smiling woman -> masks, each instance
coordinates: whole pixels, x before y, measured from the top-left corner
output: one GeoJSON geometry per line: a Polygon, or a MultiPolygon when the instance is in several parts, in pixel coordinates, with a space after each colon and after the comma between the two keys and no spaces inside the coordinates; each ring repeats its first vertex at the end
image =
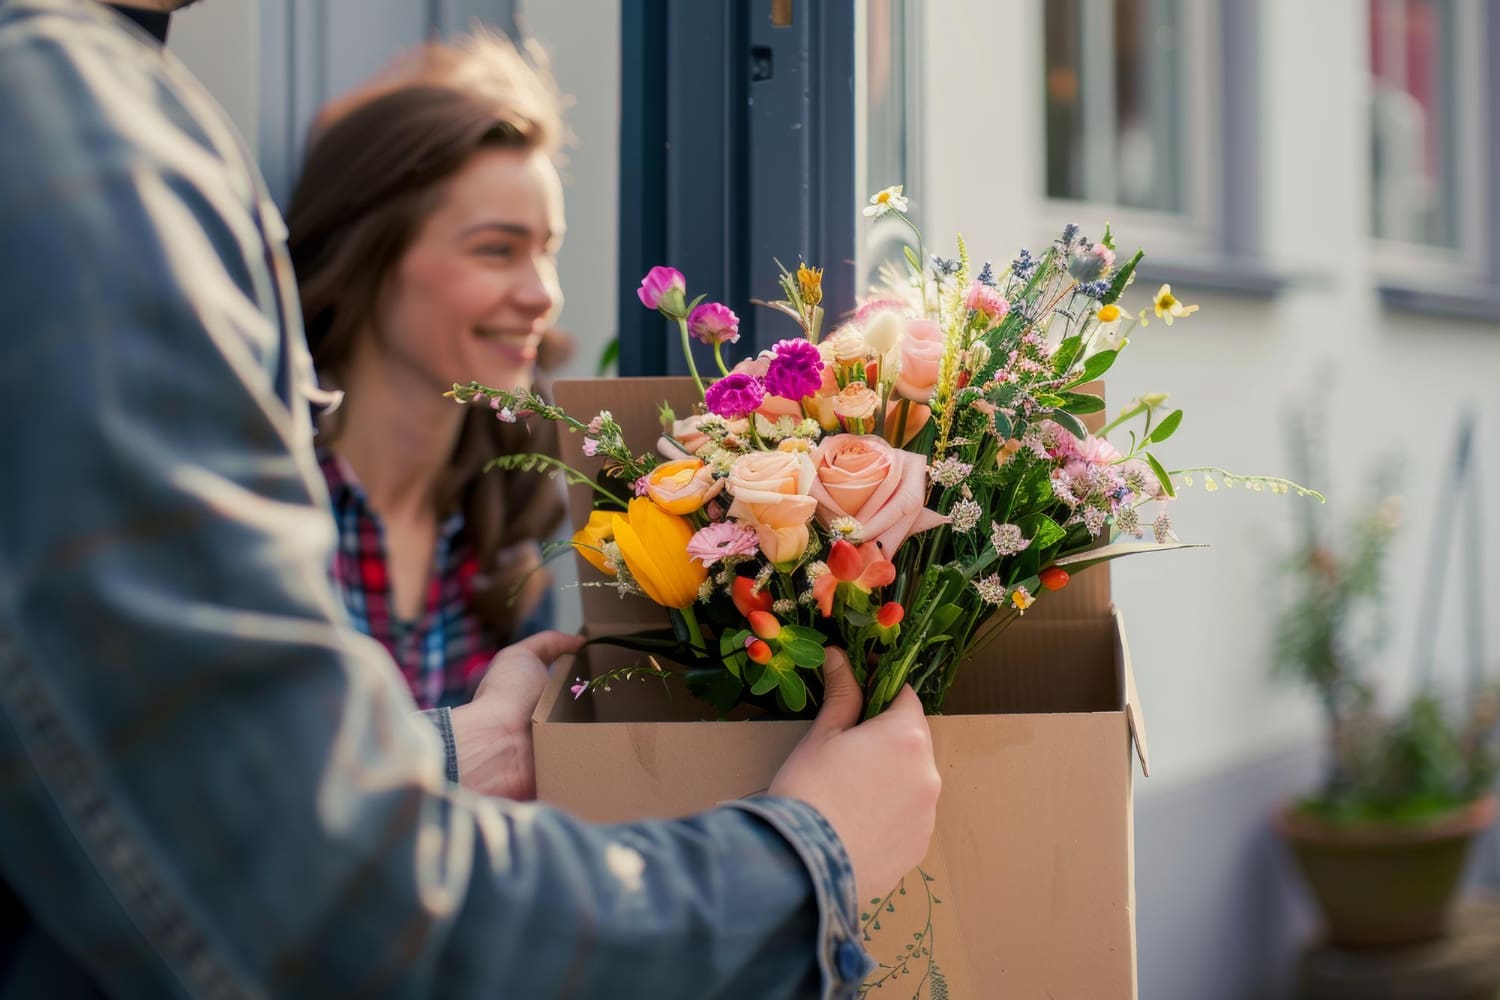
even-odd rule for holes
{"type": "Polygon", "coordinates": [[[426,45],[391,78],[366,88],[322,116],[289,212],[290,241],[312,353],[321,377],[345,391],[345,404],[320,422],[319,454],[342,535],[334,575],[356,624],[390,648],[423,708],[465,702],[490,659],[502,645],[547,624],[539,545],[561,520],[563,509],[555,486],[531,472],[480,473],[490,458],[519,451],[553,450],[519,424],[499,422],[493,413],[458,407],[442,395],[453,383],[480,377],[495,385],[530,386],[558,335],[551,330],[562,304],[555,259],[564,231],[561,183],[552,160],[561,132],[556,94],[547,78],[502,40],[484,36],[458,46],[426,45]]]}

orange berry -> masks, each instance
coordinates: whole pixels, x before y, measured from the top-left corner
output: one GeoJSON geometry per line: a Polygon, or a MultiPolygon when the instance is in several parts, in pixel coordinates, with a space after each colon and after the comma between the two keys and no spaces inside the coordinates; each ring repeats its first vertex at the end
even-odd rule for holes
{"type": "Polygon", "coordinates": [[[905,613],[904,608],[900,603],[892,601],[884,604],[877,613],[877,623],[884,628],[890,628],[903,622],[905,613]]]}
{"type": "Polygon", "coordinates": [[[747,646],[747,654],[750,660],[758,664],[767,664],[772,657],[772,650],[767,643],[759,639],[754,639],[747,646]]]}
{"type": "Polygon", "coordinates": [[[766,611],[757,610],[751,612],[748,617],[751,628],[755,635],[764,640],[772,640],[778,637],[782,628],[781,624],[774,615],[766,611]]]}
{"type": "Polygon", "coordinates": [[[1053,566],[1040,572],[1040,582],[1043,588],[1049,591],[1057,591],[1066,586],[1070,579],[1069,573],[1060,567],[1053,566]]]}

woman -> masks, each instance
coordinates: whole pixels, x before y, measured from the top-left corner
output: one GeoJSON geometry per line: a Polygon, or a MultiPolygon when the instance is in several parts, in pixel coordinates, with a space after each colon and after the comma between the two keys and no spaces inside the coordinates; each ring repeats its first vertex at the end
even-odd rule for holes
{"type": "Polygon", "coordinates": [[[413,82],[386,86],[324,122],[312,146],[289,212],[290,241],[311,349],[321,377],[345,392],[345,402],[319,425],[319,455],[341,534],[334,574],[356,624],[390,648],[423,708],[465,702],[496,650],[545,623],[547,583],[538,545],[561,521],[564,509],[554,484],[532,473],[481,470],[497,455],[552,449],[555,441],[484,411],[456,406],[442,395],[453,383],[473,380],[504,387],[532,384],[542,344],[562,304],[555,259],[564,232],[561,184],[552,160],[561,128],[555,91],[515,53],[490,44],[487,59],[508,58],[513,86],[462,87],[413,82]]]}

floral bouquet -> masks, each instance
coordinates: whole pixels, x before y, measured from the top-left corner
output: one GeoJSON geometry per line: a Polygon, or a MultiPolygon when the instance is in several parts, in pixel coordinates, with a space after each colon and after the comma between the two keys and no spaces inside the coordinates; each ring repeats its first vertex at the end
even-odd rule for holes
{"type": "MultiPolygon", "coordinates": [[[[955,259],[928,255],[898,186],[875,194],[865,214],[894,213],[913,230],[904,270],[887,268],[881,286],[825,337],[819,268],[781,269],[781,301],[765,304],[787,316],[797,331],[761,355],[728,367],[721,351],[739,338],[737,314],[723,304],[688,298],[686,278],[672,267],[654,267],[641,283],[639,301],[676,323],[700,403],[683,415],[662,406],[661,435],[650,452],[627,440],[609,411],[576,418],[531,392],[456,384],[450,395],[461,403],[490,405],[502,421],[537,415],[583,435],[584,454],[605,458],[597,479],[540,454],[502,457],[499,466],[553,469],[594,488],[596,510],[569,544],[623,593],[640,593],[668,610],[672,628],[601,639],[677,662],[693,692],[724,713],[745,701],[793,717],[814,711],[826,644],[846,648],[872,717],[910,683],[929,713],[938,713],[959,669],[993,638],[1082,568],[1129,554],[1181,547],[1171,530],[1170,504],[1196,473],[1210,489],[1243,483],[1253,491],[1315,493],[1288,481],[1202,467],[1168,470],[1153,452],[1173,435],[1183,416],[1159,393],[1140,396],[1104,425],[1104,398],[1091,390],[1128,344],[1127,333],[1155,317],[1168,324],[1195,313],[1164,285],[1136,318],[1121,307],[1142,252],[1120,262],[1110,228],[1095,242],[1071,225],[1037,257],[1025,250],[1003,268],[986,261],[976,270],[960,237],[955,259]],[[705,379],[694,363],[691,340],[712,346],[717,372],[705,379]]],[[[574,697],[628,675],[676,676],[653,660],[630,668],[574,685],[574,697]]]]}

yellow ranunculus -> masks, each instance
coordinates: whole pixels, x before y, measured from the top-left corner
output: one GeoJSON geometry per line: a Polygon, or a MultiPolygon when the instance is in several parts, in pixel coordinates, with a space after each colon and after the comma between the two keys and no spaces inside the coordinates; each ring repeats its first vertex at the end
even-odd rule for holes
{"type": "Polygon", "coordinates": [[[708,569],[689,557],[687,546],[695,531],[684,518],[665,512],[648,497],[631,500],[627,514],[613,514],[614,537],[630,573],[650,598],[658,604],[679,609],[689,607],[697,598],[699,589],[707,577],[708,569]]]}
{"type": "Polygon", "coordinates": [[[591,513],[587,524],[572,536],[571,543],[584,558],[602,572],[612,576],[616,574],[616,570],[606,559],[603,548],[605,542],[615,540],[613,523],[617,512],[600,510],[596,510],[591,513]]]}

